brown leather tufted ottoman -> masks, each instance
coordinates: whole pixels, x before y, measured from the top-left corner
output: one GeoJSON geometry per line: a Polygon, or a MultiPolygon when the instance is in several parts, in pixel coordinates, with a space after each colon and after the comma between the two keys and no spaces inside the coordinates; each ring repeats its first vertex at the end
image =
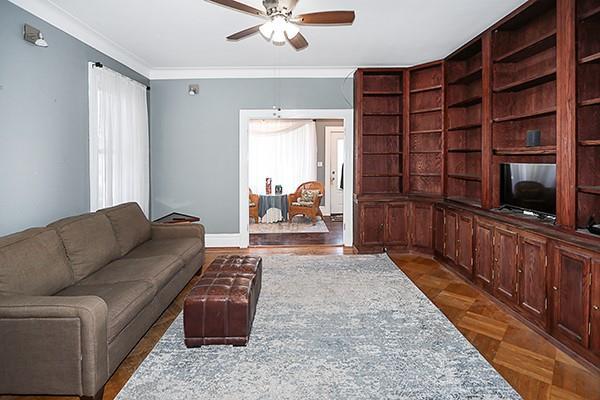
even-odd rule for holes
{"type": "Polygon", "coordinates": [[[255,313],[260,290],[262,260],[258,258],[246,257],[219,257],[209,266],[204,274],[185,299],[184,306],[184,323],[185,343],[187,347],[220,344],[239,346],[246,345],[248,341],[255,313]]]}
{"type": "Polygon", "coordinates": [[[208,266],[203,276],[207,276],[211,274],[219,272],[224,273],[248,273],[256,275],[256,285],[260,293],[262,277],[262,257],[244,256],[219,256],[208,266]]]}

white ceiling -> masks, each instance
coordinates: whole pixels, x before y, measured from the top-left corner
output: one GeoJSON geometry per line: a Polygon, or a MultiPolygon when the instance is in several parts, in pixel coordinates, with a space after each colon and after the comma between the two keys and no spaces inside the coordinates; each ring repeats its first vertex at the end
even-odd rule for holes
{"type": "MultiPolygon", "coordinates": [[[[257,35],[238,42],[227,42],[225,36],[260,23],[262,19],[241,13],[201,0],[110,0],[92,1],[70,0],[46,0],[110,44],[150,70],[163,69],[249,68],[280,66],[302,68],[336,68],[366,66],[407,66],[442,58],[481,32],[524,2],[526,0],[299,0],[296,13],[329,10],[356,10],[356,20],[353,26],[318,27],[306,26],[300,29],[311,45],[306,50],[298,52],[288,46],[278,48],[257,35]]],[[[262,10],[261,0],[240,0],[262,10]]]]}

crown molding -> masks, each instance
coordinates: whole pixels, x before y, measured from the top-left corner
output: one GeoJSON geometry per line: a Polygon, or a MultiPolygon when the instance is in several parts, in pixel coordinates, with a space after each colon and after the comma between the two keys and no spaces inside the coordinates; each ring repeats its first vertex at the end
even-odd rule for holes
{"type": "Polygon", "coordinates": [[[250,78],[344,78],[352,76],[357,67],[334,67],[330,68],[324,67],[244,67],[237,68],[231,67],[223,67],[221,68],[194,68],[186,69],[182,68],[162,69],[151,69],[149,78],[152,80],[169,80],[192,79],[218,79],[235,78],[239,79],[250,78]]]}
{"type": "Polygon", "coordinates": [[[149,79],[151,69],[146,63],[138,57],[91,28],[86,24],[48,0],[9,0],[10,2],[59,29],[97,50],[121,63],[149,79]]]}

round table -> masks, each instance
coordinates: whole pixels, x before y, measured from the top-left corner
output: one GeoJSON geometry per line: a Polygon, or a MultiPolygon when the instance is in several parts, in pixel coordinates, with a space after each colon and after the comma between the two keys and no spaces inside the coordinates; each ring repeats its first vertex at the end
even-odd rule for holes
{"type": "Polygon", "coordinates": [[[273,223],[287,220],[288,216],[288,198],[287,194],[275,195],[259,195],[259,217],[263,223],[273,223]]]}

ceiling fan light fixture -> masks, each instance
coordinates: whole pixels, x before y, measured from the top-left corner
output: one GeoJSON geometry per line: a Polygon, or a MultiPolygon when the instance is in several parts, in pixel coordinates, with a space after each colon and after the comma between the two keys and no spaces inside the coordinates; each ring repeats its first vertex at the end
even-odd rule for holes
{"type": "Polygon", "coordinates": [[[292,39],[299,33],[300,29],[297,25],[293,24],[294,23],[287,22],[285,30],[286,34],[289,39],[292,39]]]}
{"type": "Polygon", "coordinates": [[[286,17],[280,14],[279,15],[275,15],[272,19],[273,28],[275,32],[284,32],[288,23],[286,17]]]}
{"type": "Polygon", "coordinates": [[[272,40],[274,44],[279,44],[277,45],[285,44],[286,40],[285,31],[282,30],[282,31],[275,30],[273,34],[272,40]]]}
{"type": "Polygon", "coordinates": [[[267,39],[271,39],[272,36],[274,31],[273,23],[271,21],[267,21],[267,22],[260,26],[259,30],[262,35],[267,39]]]}

